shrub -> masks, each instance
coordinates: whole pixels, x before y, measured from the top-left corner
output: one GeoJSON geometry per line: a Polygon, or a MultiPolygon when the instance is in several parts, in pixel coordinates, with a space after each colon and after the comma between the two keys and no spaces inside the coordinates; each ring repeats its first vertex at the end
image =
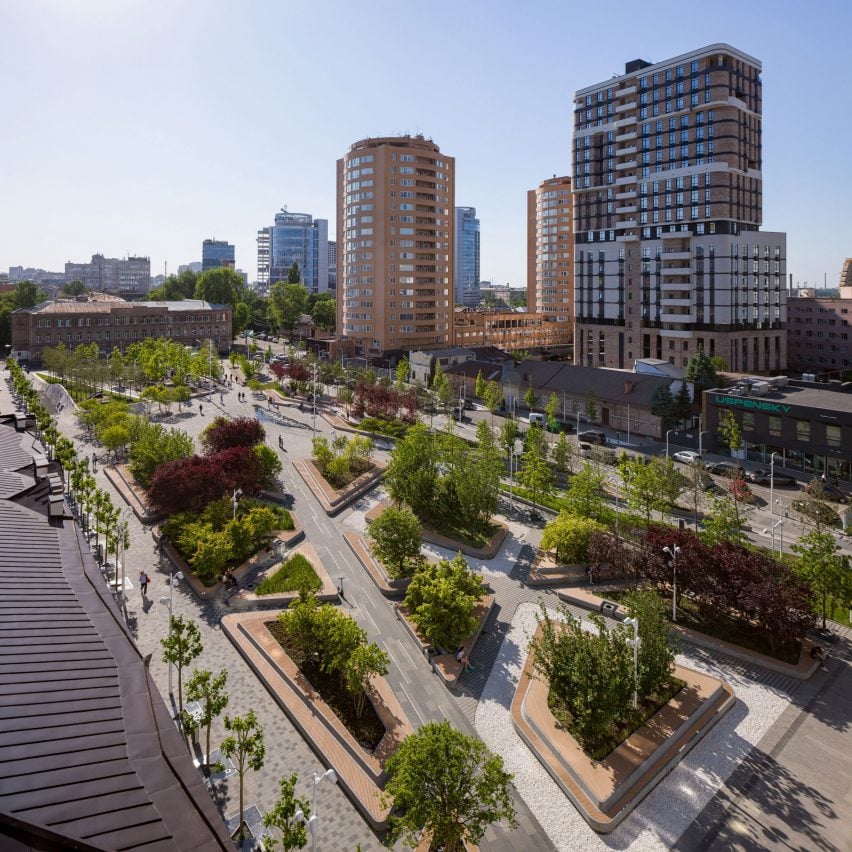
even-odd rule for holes
{"type": "Polygon", "coordinates": [[[253,447],[263,442],[265,438],[265,429],[257,419],[244,417],[233,419],[220,416],[214,419],[201,434],[201,443],[208,454],[217,453],[233,447],[253,447]]]}
{"type": "Polygon", "coordinates": [[[335,488],[342,488],[373,467],[370,458],[372,450],[372,442],[369,438],[357,436],[347,439],[339,435],[331,444],[326,438],[320,437],[314,438],[312,443],[314,463],[325,479],[335,488]]]}
{"type": "Polygon", "coordinates": [[[322,587],[322,583],[308,559],[301,554],[297,553],[281,564],[275,573],[263,580],[257,587],[256,594],[265,595],[295,591],[318,592],[322,587]]]}
{"type": "Polygon", "coordinates": [[[137,418],[135,425],[135,434],[132,439],[129,454],[129,469],[136,480],[144,487],[148,487],[157,469],[168,462],[184,459],[193,454],[193,441],[184,431],[168,429],[160,424],[151,423],[143,418],[137,418]]]}
{"type": "Polygon", "coordinates": [[[583,563],[588,559],[589,543],[591,536],[596,533],[602,533],[606,529],[603,525],[592,519],[573,515],[563,510],[558,516],[547,524],[542,535],[541,548],[547,551],[551,550],[555,551],[557,563],[564,564],[583,563]]]}

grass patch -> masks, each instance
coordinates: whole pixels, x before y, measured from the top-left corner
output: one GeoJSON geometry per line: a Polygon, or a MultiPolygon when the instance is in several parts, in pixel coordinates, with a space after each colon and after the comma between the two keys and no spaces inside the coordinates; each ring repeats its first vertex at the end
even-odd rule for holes
{"type": "Polygon", "coordinates": [[[251,391],[259,391],[278,390],[280,385],[275,381],[271,381],[263,383],[256,379],[252,379],[248,381],[247,386],[251,391]]]}
{"type": "Polygon", "coordinates": [[[588,756],[594,760],[602,760],[610,754],[622,743],[652,717],[686,686],[685,681],[672,677],[669,681],[662,685],[651,695],[639,698],[638,706],[635,711],[631,704],[620,719],[616,720],[608,732],[595,740],[585,741],[581,740],[572,729],[572,722],[570,714],[558,700],[551,690],[548,695],[548,706],[559,724],[573,735],[588,756]]]}
{"type": "Polygon", "coordinates": [[[373,753],[385,734],[385,728],[370,700],[366,701],[364,712],[359,716],[356,711],[354,696],[346,690],[339,675],[335,673],[327,674],[320,669],[316,662],[299,659],[285,641],[278,621],[270,621],[265,624],[271,634],[291,658],[311,685],[361,746],[369,753],[373,753]]]}
{"type": "Polygon", "coordinates": [[[280,565],[275,573],[263,580],[256,589],[256,595],[267,595],[298,591],[318,592],[322,587],[322,583],[308,559],[301,554],[295,554],[280,565]]]}

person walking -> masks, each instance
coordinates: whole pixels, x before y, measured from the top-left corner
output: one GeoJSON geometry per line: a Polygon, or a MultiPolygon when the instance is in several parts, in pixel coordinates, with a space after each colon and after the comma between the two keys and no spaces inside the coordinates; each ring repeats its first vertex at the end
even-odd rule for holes
{"type": "Polygon", "coordinates": [[[147,589],[150,579],[144,570],[140,571],[139,580],[140,587],[141,593],[143,600],[147,595],[147,589]]]}
{"type": "Polygon", "coordinates": [[[279,448],[283,450],[284,446],[283,440],[283,436],[279,435],[278,440],[279,448]]]}
{"type": "Polygon", "coordinates": [[[199,412],[203,417],[203,405],[201,404],[199,404],[199,412]]]}

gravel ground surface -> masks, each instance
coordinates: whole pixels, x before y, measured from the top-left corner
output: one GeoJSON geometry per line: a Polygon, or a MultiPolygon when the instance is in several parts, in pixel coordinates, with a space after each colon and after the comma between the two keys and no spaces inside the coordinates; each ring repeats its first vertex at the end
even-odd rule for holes
{"type": "Polygon", "coordinates": [[[765,686],[686,653],[678,655],[679,663],[726,679],[733,687],[738,700],[735,705],[615,831],[607,835],[599,835],[591,829],[516,733],[511,720],[510,707],[526,655],[526,649],[536,626],[537,607],[525,603],[518,606],[476,711],[475,722],[477,732],[493,751],[503,756],[507,769],[514,774],[515,786],[559,851],[603,849],[662,850],[670,848],[746,755],[777,719],[789,702],[787,693],[765,686]]]}

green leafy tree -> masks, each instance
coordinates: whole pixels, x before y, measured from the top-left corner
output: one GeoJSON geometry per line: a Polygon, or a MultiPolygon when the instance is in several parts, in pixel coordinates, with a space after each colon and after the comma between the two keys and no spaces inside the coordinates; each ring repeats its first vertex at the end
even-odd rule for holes
{"type": "Polygon", "coordinates": [[[792,549],[798,556],[795,568],[797,575],[809,585],[818,601],[818,611],[821,615],[823,628],[825,631],[830,601],[846,608],[852,607],[852,570],[850,570],[849,558],[840,554],[839,546],[830,532],[811,530],[800,537],[792,549]]]}
{"type": "Polygon", "coordinates": [[[197,624],[190,619],[180,615],[171,615],[170,620],[170,627],[168,635],[160,640],[163,651],[163,661],[176,666],[178,679],[178,714],[183,713],[182,673],[184,668],[200,655],[203,649],[200,630],[197,624]]]}
{"type": "Polygon", "coordinates": [[[645,514],[646,520],[650,521],[652,511],[658,511],[662,514],[675,503],[685,486],[685,479],[675,468],[671,458],[652,457],[646,464],[641,458],[624,459],[621,463],[621,470],[624,483],[624,491],[627,502],[631,508],[640,510],[645,514]]]}
{"type": "Polygon", "coordinates": [[[541,449],[541,442],[536,435],[543,439],[543,432],[534,426],[529,429],[527,434],[526,449],[522,456],[518,477],[519,482],[531,492],[534,511],[537,507],[537,497],[547,497],[553,493],[554,477],[552,468],[541,449]]]}
{"type": "Polygon", "coordinates": [[[556,419],[556,415],[559,409],[559,400],[556,393],[551,393],[548,399],[548,401],[545,407],[545,412],[547,416],[548,422],[555,421],[556,419]]]}
{"type": "Polygon", "coordinates": [[[515,420],[511,419],[505,419],[501,427],[500,436],[500,444],[506,455],[508,460],[515,447],[516,441],[520,434],[520,430],[515,420]]]}
{"type": "Polygon", "coordinates": [[[745,545],[747,541],[742,517],[734,500],[726,495],[719,495],[713,498],[713,506],[704,522],[704,528],[700,535],[703,542],[712,547],[728,542],[741,545],[745,545]]]}
{"type": "Polygon", "coordinates": [[[84,283],[80,279],[76,279],[63,285],[60,289],[60,293],[63,297],[72,298],[82,295],[88,292],[88,289],[84,283]]]}
{"type": "Polygon", "coordinates": [[[598,522],[590,518],[573,515],[563,510],[558,516],[546,525],[542,536],[541,545],[542,550],[555,552],[557,564],[574,564],[586,562],[588,558],[589,541],[592,535],[604,532],[607,528],[598,522]]]}
{"type": "Polygon", "coordinates": [[[595,422],[598,418],[597,397],[595,392],[593,389],[589,389],[586,396],[585,412],[590,422],[595,422]]]}
{"type": "Polygon", "coordinates": [[[279,281],[271,286],[269,298],[269,309],[278,327],[290,333],[294,331],[300,316],[304,314],[307,308],[308,292],[304,286],[297,282],[287,282],[279,281]]]}
{"type": "Polygon", "coordinates": [[[313,323],[322,330],[330,334],[335,331],[336,323],[336,307],[334,297],[317,300],[310,311],[310,313],[313,323]]]}
{"type": "Polygon", "coordinates": [[[263,821],[267,828],[277,828],[281,833],[281,837],[268,836],[264,838],[264,847],[271,850],[277,848],[279,844],[283,852],[304,848],[307,844],[307,829],[303,822],[295,818],[296,812],[301,811],[303,815],[310,813],[311,805],[307,797],[296,797],[295,788],[298,778],[295,773],[288,778],[281,778],[279,783],[280,791],[279,797],[273,806],[265,815],[263,821]]]}
{"type": "Polygon", "coordinates": [[[227,680],[227,671],[223,670],[215,677],[211,671],[195,669],[187,685],[187,700],[199,702],[201,710],[200,724],[206,727],[205,756],[205,773],[209,775],[210,761],[210,742],[212,722],[224,709],[227,705],[229,700],[225,687],[227,680]]]}
{"type": "Polygon", "coordinates": [[[651,695],[662,685],[668,682],[672,675],[676,648],[671,638],[669,621],[667,615],[667,606],[655,591],[634,589],[627,592],[623,600],[629,616],[637,619],[640,642],[638,652],[638,694],[642,696],[651,695]]]}
{"type": "Polygon", "coordinates": [[[555,469],[557,472],[564,475],[571,472],[573,468],[574,446],[572,442],[568,440],[566,433],[561,432],[558,437],[553,447],[552,456],[555,469]]]}
{"type": "Polygon", "coordinates": [[[159,424],[142,421],[137,427],[137,431],[129,452],[129,468],[135,479],[144,487],[149,486],[154,474],[159,467],[167,462],[189,457],[193,454],[194,448],[193,440],[182,430],[169,429],[159,424]]]}
{"type": "Polygon", "coordinates": [[[677,394],[674,398],[674,404],[673,411],[677,421],[680,422],[686,421],[692,414],[692,399],[691,399],[688,386],[686,382],[682,382],[677,394]]]}
{"type": "Polygon", "coordinates": [[[14,309],[32,307],[45,299],[45,295],[33,281],[28,280],[18,282],[13,293],[12,300],[14,309]]]}
{"type": "Polygon", "coordinates": [[[389,655],[374,643],[363,643],[353,649],[344,665],[344,673],[346,689],[352,695],[355,702],[356,714],[360,717],[365,709],[367,701],[367,690],[373,677],[382,677],[387,674],[390,660],[389,655]]]}
{"type": "Polygon", "coordinates": [[[700,398],[701,393],[707,390],[720,387],[721,383],[717,373],[717,366],[713,363],[714,359],[709,358],[701,346],[689,360],[685,372],[685,380],[694,384],[696,398],[700,398]]]}
{"type": "Polygon", "coordinates": [[[407,737],[387,762],[388,781],[385,790],[388,803],[393,802],[394,808],[391,818],[391,842],[401,840],[411,846],[417,845],[421,831],[429,832],[433,849],[441,848],[449,852],[463,852],[465,843],[478,844],[490,824],[503,821],[515,828],[515,815],[510,785],[513,777],[504,770],[501,757],[489,753],[481,739],[463,734],[446,722],[431,722],[407,737]]]}
{"type": "Polygon", "coordinates": [[[401,358],[396,367],[395,374],[397,389],[403,390],[410,374],[410,365],[407,359],[401,358]]]}
{"type": "Polygon", "coordinates": [[[674,427],[677,423],[676,405],[675,400],[667,383],[662,382],[655,388],[651,402],[651,411],[652,415],[659,417],[661,422],[661,429],[663,433],[674,427]]]}
{"type": "Polygon", "coordinates": [[[582,468],[572,476],[565,493],[564,500],[567,511],[576,516],[594,518],[600,520],[607,516],[607,506],[603,487],[606,480],[605,474],[595,468],[588,462],[584,462],[582,468]]]}
{"type": "Polygon", "coordinates": [[[385,474],[385,483],[390,495],[397,504],[408,504],[419,518],[433,517],[438,483],[438,462],[436,442],[426,425],[418,424],[410,429],[402,440],[397,442],[385,474]]]}
{"type": "Polygon", "coordinates": [[[477,373],[474,390],[475,396],[480,399],[484,399],[485,389],[487,384],[485,379],[483,378],[481,370],[477,373]]]}
{"type": "Polygon", "coordinates": [[[222,743],[220,748],[223,755],[230,759],[235,759],[239,782],[239,826],[235,834],[240,844],[245,839],[244,806],[244,781],[246,772],[250,769],[257,772],[262,768],[265,758],[265,748],[263,731],[258,722],[254,710],[250,710],[244,717],[233,717],[225,716],[224,723],[226,730],[231,732],[222,743]]]}
{"type": "Polygon", "coordinates": [[[435,564],[424,565],[413,577],[407,591],[404,603],[419,631],[430,644],[442,649],[455,649],[466,638],[472,634],[476,626],[476,620],[473,614],[477,602],[482,596],[482,577],[472,572],[461,555],[457,555],[452,561],[442,560],[435,564]]]}
{"type": "Polygon", "coordinates": [[[301,271],[298,263],[294,261],[288,270],[287,283],[292,284],[296,284],[301,283],[301,271]]]}
{"type": "Polygon", "coordinates": [[[539,396],[531,384],[527,389],[524,395],[524,402],[527,408],[531,411],[533,411],[537,405],[539,400],[539,396]]]}
{"type": "Polygon", "coordinates": [[[495,381],[489,381],[485,386],[482,398],[485,405],[491,415],[492,423],[495,413],[503,402],[503,393],[499,384],[495,381]]]}
{"type": "Polygon", "coordinates": [[[718,440],[725,446],[729,447],[732,451],[737,452],[741,450],[743,445],[742,429],[739,422],[734,414],[729,410],[725,410],[720,417],[717,428],[718,440]]]}
{"type": "Polygon", "coordinates": [[[396,578],[410,576],[419,561],[422,529],[420,522],[410,509],[390,506],[370,524],[369,531],[373,552],[383,563],[390,576],[396,578]]]}

